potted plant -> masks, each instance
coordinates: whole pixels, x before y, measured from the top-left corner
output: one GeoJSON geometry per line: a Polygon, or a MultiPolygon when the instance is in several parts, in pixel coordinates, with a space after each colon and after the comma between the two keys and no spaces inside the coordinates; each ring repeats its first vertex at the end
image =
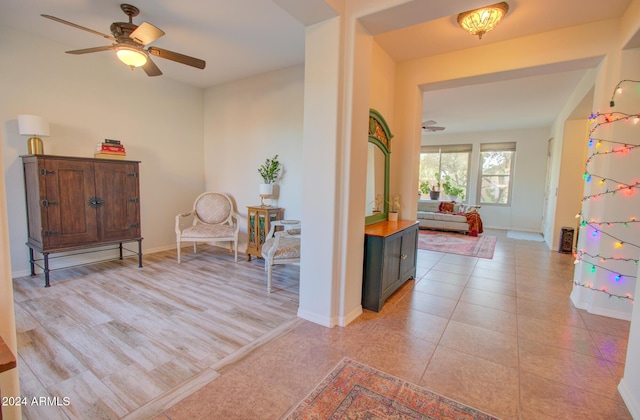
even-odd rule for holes
{"type": "Polygon", "coordinates": [[[273,185],[279,177],[282,166],[278,159],[277,153],[272,159],[267,158],[264,163],[258,169],[258,171],[263,180],[263,184],[260,184],[260,196],[271,196],[273,193],[273,185]]]}
{"type": "Polygon", "coordinates": [[[435,174],[434,172],[435,181],[432,185],[429,194],[431,200],[437,200],[439,199],[441,183],[441,177],[440,173],[436,172],[435,174]]]}
{"type": "Polygon", "coordinates": [[[399,196],[395,195],[391,203],[390,203],[388,218],[389,221],[397,221],[400,208],[400,200],[399,196]]]}
{"type": "Polygon", "coordinates": [[[447,175],[443,184],[445,194],[447,194],[452,201],[456,201],[459,197],[462,201],[464,198],[464,189],[453,184],[449,175],[447,175]]]}
{"type": "Polygon", "coordinates": [[[374,204],[373,213],[376,214],[380,213],[382,211],[380,210],[383,202],[381,194],[376,194],[375,198],[373,202],[374,204]]]}
{"type": "Polygon", "coordinates": [[[430,194],[431,190],[431,187],[428,182],[421,182],[419,188],[419,197],[420,199],[421,195],[425,195],[430,194]]]}

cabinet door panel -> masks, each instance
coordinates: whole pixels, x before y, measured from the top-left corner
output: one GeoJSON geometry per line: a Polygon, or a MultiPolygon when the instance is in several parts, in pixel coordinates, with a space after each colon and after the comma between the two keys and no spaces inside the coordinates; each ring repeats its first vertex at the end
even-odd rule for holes
{"type": "Polygon", "coordinates": [[[388,288],[396,283],[400,277],[400,260],[402,240],[402,235],[395,235],[395,237],[391,237],[386,240],[383,259],[384,258],[382,283],[381,288],[383,296],[388,288]]]}
{"type": "Polygon", "coordinates": [[[88,162],[48,159],[43,161],[46,174],[44,174],[46,187],[46,202],[40,203],[46,208],[47,218],[45,227],[43,222],[43,243],[45,247],[57,247],[72,246],[96,240],[96,212],[88,204],[89,200],[95,193],[93,165],[88,162]]]}
{"type": "Polygon", "coordinates": [[[418,229],[413,229],[411,230],[407,230],[402,239],[401,262],[400,272],[404,279],[408,273],[411,277],[415,276],[416,259],[416,255],[418,235],[418,229]],[[409,272],[414,271],[413,274],[409,272]]]}
{"type": "Polygon", "coordinates": [[[101,162],[95,164],[96,170],[95,178],[96,182],[96,195],[102,200],[102,204],[98,208],[98,223],[97,228],[100,240],[116,240],[140,237],[139,208],[138,179],[137,164],[101,162]]]}
{"type": "Polygon", "coordinates": [[[47,212],[47,208],[41,205],[42,200],[46,199],[46,188],[45,177],[40,174],[38,161],[24,161],[24,173],[27,207],[28,229],[28,234],[29,242],[41,247],[43,246],[43,222],[46,226],[47,212]]]}

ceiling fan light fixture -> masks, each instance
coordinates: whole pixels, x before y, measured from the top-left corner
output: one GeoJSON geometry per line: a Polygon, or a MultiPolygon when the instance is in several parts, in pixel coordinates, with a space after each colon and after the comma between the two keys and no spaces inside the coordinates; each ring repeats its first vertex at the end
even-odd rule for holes
{"type": "Polygon", "coordinates": [[[136,49],[122,46],[118,47],[116,52],[117,56],[123,63],[132,68],[140,67],[146,64],[147,60],[147,56],[142,52],[136,49]]]}
{"type": "Polygon", "coordinates": [[[478,35],[480,40],[485,33],[490,31],[501,21],[508,11],[509,7],[506,2],[502,2],[472,10],[464,12],[459,14],[457,19],[458,23],[461,27],[472,35],[478,35]]]}

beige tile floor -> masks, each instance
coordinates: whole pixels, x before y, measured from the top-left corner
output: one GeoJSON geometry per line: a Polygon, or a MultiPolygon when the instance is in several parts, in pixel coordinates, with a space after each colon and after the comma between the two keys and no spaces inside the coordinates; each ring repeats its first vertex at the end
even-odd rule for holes
{"type": "Polygon", "coordinates": [[[573,267],[571,256],[550,251],[543,243],[508,239],[503,231],[486,231],[499,237],[492,260],[419,251],[417,280],[408,282],[390,298],[380,313],[366,312],[346,328],[327,328],[301,320],[289,331],[221,372],[221,376],[159,415],[157,419],[279,419],[308,394],[343,357],[348,357],[504,419],[629,419],[630,415],[616,389],[623,373],[629,322],[593,315],[573,307],[569,300],[573,267]]]}

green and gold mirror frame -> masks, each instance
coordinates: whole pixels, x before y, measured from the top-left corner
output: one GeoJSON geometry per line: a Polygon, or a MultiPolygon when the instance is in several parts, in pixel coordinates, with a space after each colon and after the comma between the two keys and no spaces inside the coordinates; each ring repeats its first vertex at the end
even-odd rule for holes
{"type": "Polygon", "coordinates": [[[365,225],[369,225],[375,223],[387,220],[387,216],[389,211],[389,183],[390,161],[390,141],[393,136],[390,131],[386,122],[380,113],[374,109],[370,109],[369,118],[368,141],[367,176],[367,202],[365,214],[365,225]]]}

